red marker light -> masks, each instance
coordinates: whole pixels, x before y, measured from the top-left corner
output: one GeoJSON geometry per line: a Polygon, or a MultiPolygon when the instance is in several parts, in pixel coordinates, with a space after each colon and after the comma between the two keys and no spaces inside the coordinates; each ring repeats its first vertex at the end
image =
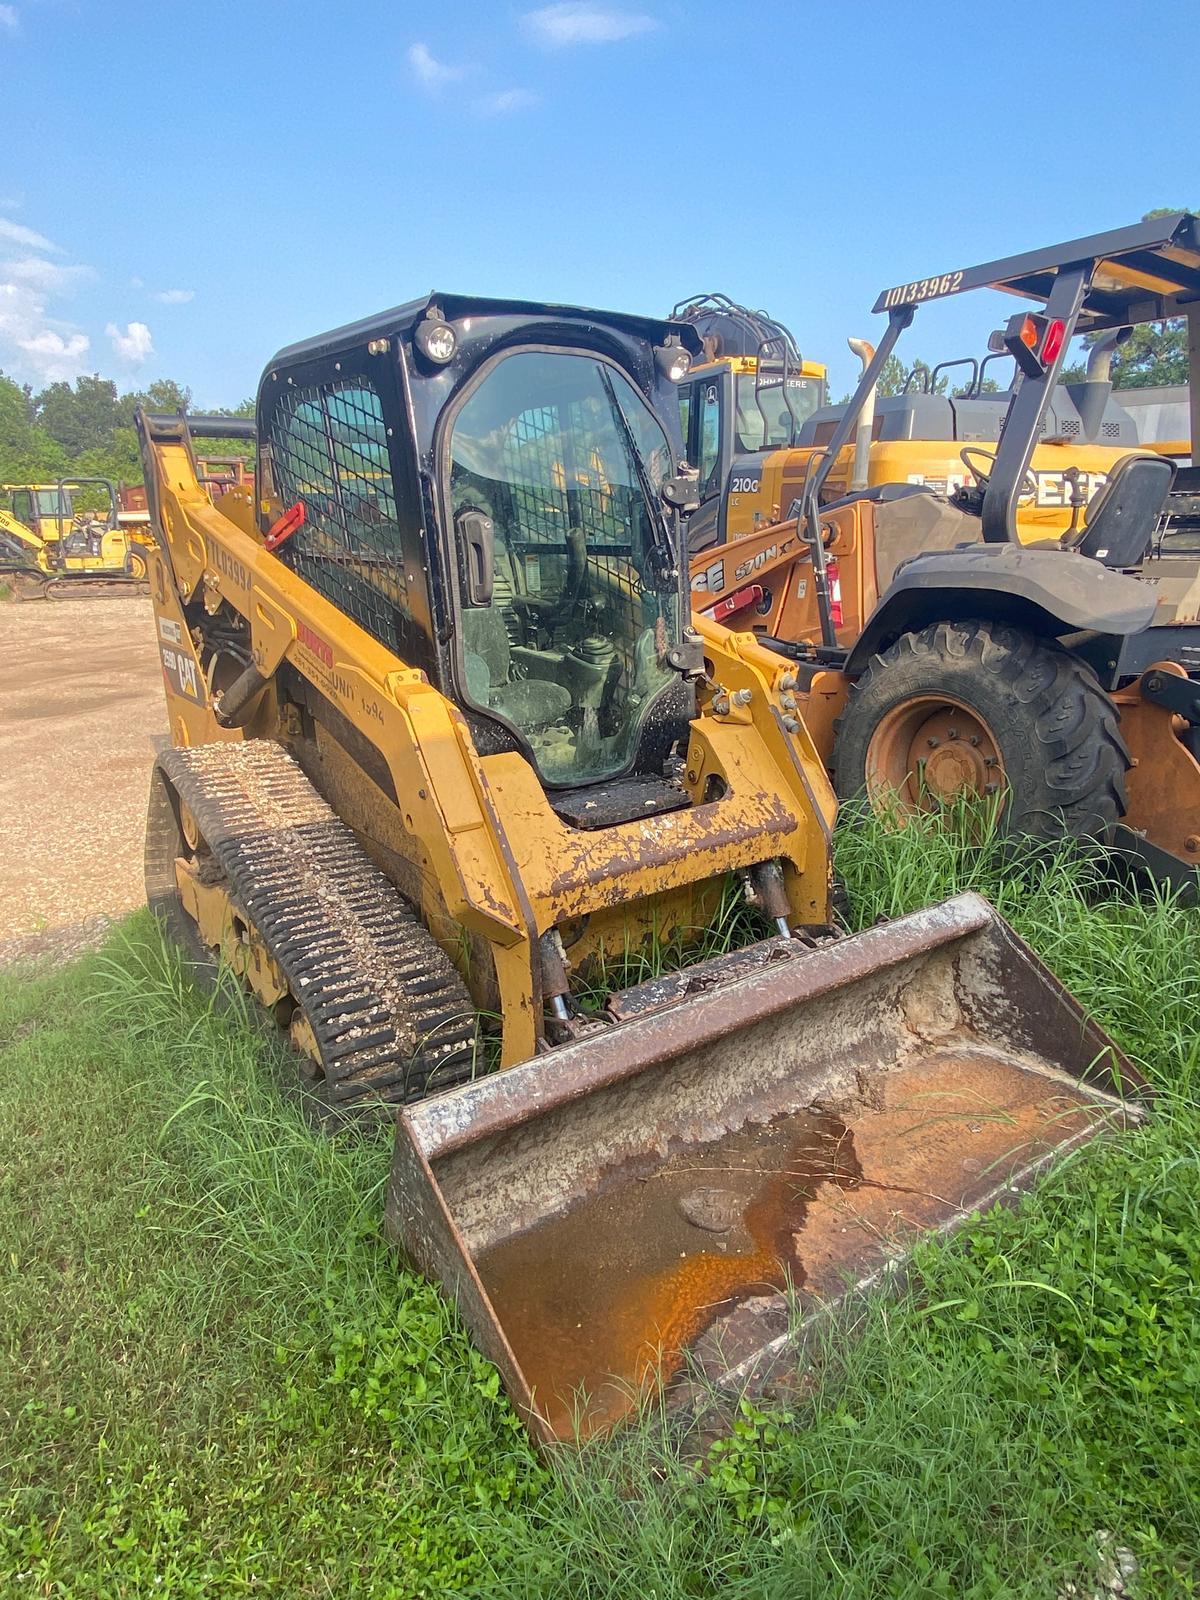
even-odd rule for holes
{"type": "Polygon", "coordinates": [[[1055,319],[1049,322],[1041,348],[1040,355],[1044,365],[1049,366],[1056,360],[1062,349],[1065,339],[1065,322],[1060,319],[1055,319]]]}
{"type": "Polygon", "coordinates": [[[1067,336],[1066,324],[1062,319],[1050,319],[1040,315],[1019,313],[1009,321],[1004,333],[1003,344],[1025,375],[1036,378],[1061,355],[1067,336]]]}
{"type": "Polygon", "coordinates": [[[843,610],[839,568],[837,562],[832,560],[827,563],[827,578],[829,586],[831,620],[835,629],[843,626],[843,610]]]}

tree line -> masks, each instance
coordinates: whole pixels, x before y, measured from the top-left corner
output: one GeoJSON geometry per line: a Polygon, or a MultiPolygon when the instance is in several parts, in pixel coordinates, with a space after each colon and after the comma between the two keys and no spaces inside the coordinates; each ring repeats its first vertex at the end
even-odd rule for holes
{"type": "MultiPolygon", "coordinates": [[[[58,381],[37,392],[0,372],[0,484],[52,483],[61,478],[103,477],[120,486],[141,485],[143,476],[133,417],[138,407],[171,413],[191,406],[191,390],[170,379],[155,380],[145,390],[119,394],[116,383],[97,374],[80,376],[73,383],[58,381]]],[[[254,400],[249,398],[235,408],[215,408],[218,414],[240,417],[254,416],[254,400]]],[[[236,446],[222,442],[213,444],[213,454],[231,455],[236,446]]],[[[251,448],[243,445],[237,452],[248,456],[251,448]]]]}

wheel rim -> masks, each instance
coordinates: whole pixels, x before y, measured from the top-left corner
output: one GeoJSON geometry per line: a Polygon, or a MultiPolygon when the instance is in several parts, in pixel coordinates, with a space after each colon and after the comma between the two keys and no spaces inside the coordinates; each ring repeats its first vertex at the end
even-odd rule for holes
{"type": "Polygon", "coordinates": [[[902,702],[885,715],[871,737],[866,758],[866,788],[874,810],[884,810],[898,805],[901,811],[935,811],[963,796],[990,796],[1002,794],[1007,780],[1000,749],[986,719],[962,702],[947,696],[919,696],[902,702]]]}
{"type": "Polygon", "coordinates": [[[191,811],[181,799],[178,804],[179,824],[183,840],[188,850],[195,856],[200,850],[202,841],[199,828],[191,811]]]}

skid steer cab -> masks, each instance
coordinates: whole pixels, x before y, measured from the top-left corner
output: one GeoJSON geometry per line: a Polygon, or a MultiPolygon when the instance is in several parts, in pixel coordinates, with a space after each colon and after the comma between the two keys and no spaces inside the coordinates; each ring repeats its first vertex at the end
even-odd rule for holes
{"type": "Polygon", "coordinates": [[[948,1226],[1067,1147],[1120,1117],[1130,1069],[980,901],[964,900],[855,939],[828,939],[833,790],[795,704],[793,666],[774,648],[689,615],[683,546],[696,480],[682,471],[676,388],[699,344],[689,326],[575,308],[438,294],[281,351],[262,374],[255,419],[138,416],[156,545],[151,585],[172,737],[153,770],[145,862],[149,901],[202,976],[222,963],[289,1047],[309,1103],[339,1117],[400,1116],[387,1219],[404,1252],[446,1284],[539,1438],[615,1422],[650,1382],[677,1377],[702,1337],[713,1376],[776,1344],[788,1287],[811,1281],[823,1301],[870,1273],[924,1227],[948,1226]],[[209,494],[195,446],[233,433],[256,448],[256,480],[209,494]],[[1003,1110],[963,1159],[963,1100],[1003,1110]],[[930,1197],[924,1210],[879,1200],[891,1189],[930,1197]],[[820,1196],[822,1225],[805,1251],[805,1217],[820,1196]]]}
{"type": "Polygon", "coordinates": [[[995,797],[1004,827],[1040,838],[1068,835],[1115,844],[1167,882],[1194,887],[1200,823],[1200,625],[1200,521],[1195,473],[1147,450],[1121,450],[1094,494],[1080,493],[1069,524],[1056,539],[1022,540],[1019,518],[1032,491],[1029,473],[1059,394],[1062,363],[1076,333],[1094,337],[1089,379],[1068,389],[1079,416],[1097,426],[1106,413],[1125,329],[1153,319],[1189,318],[1199,339],[1200,222],[1184,213],[884,290],[875,304],[888,324],[822,454],[814,457],[785,518],[692,556],[693,602],[699,614],[751,631],[796,661],[805,716],[843,798],[865,789],[879,808],[937,807],[964,791],[995,797]],[[1017,373],[994,445],[964,445],[961,461],[970,482],[948,498],[907,482],[879,484],[829,500],[826,486],[874,410],[877,379],[901,336],[927,304],[985,288],[1027,302],[992,336],[993,351],[1012,357],[1017,373]]]}

